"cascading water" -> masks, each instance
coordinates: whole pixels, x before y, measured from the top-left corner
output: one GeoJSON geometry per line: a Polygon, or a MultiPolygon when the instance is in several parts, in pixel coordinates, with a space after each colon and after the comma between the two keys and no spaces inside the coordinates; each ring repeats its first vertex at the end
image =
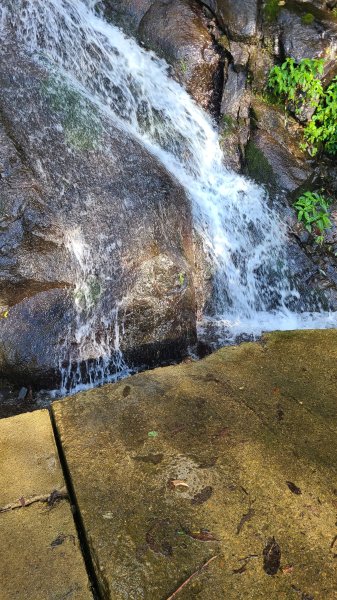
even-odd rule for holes
{"type": "MultiPolygon", "coordinates": [[[[212,266],[214,292],[209,315],[203,316],[223,329],[228,339],[241,333],[258,334],[263,330],[332,326],[337,324],[336,314],[300,313],[301,299],[288,278],[284,239],[286,234],[275,212],[270,209],[265,191],[247,179],[223,167],[223,158],[216,131],[210,119],[169,75],[167,64],[152,53],[144,50],[95,12],[95,1],[89,0],[3,0],[0,16],[3,30],[11,28],[26,51],[63,78],[118,127],[132,133],[181,182],[192,201],[196,228],[212,266]]],[[[91,279],[96,250],[86,248],[86,240],[81,240],[78,232],[71,232],[66,241],[78,264],[77,297],[85,296],[91,279]]],[[[78,300],[78,343],[88,338],[88,329],[95,330],[96,318],[84,319],[83,307],[78,300]]],[[[106,378],[106,366],[98,367],[101,381],[106,378]]],[[[112,341],[107,339],[104,355],[108,356],[112,341]]],[[[97,356],[102,356],[102,349],[96,348],[97,356]]],[[[117,321],[116,313],[108,318],[117,321]]],[[[97,379],[96,365],[92,377],[97,379]]]]}

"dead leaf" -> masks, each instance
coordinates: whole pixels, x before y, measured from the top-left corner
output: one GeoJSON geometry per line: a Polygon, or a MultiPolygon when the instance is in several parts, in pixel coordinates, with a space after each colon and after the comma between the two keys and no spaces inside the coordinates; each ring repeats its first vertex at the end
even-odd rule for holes
{"type": "Polygon", "coordinates": [[[26,504],[25,499],[26,498],[22,497],[20,498],[19,499],[20,504],[23,508],[26,504]]]}
{"type": "Polygon", "coordinates": [[[288,574],[292,573],[294,569],[293,565],[289,564],[290,565],[285,565],[282,569],[282,573],[284,574],[288,574]]]}
{"type": "Polygon", "coordinates": [[[185,532],[188,536],[199,541],[205,542],[218,541],[220,541],[214,536],[215,535],[206,529],[202,529],[198,531],[194,531],[186,530],[185,532]]]}
{"type": "Polygon", "coordinates": [[[275,575],[280,567],[281,554],[281,550],[279,545],[276,541],[274,537],[269,539],[263,551],[263,567],[265,572],[269,575],[275,575]]]}
{"type": "Polygon", "coordinates": [[[289,489],[293,494],[300,495],[302,494],[302,492],[300,488],[292,482],[290,481],[286,481],[286,483],[289,489]]]}
{"type": "Polygon", "coordinates": [[[192,498],[191,503],[194,504],[198,504],[196,505],[202,504],[207,501],[211,497],[213,493],[213,489],[211,486],[207,486],[192,498]]]}
{"type": "Polygon", "coordinates": [[[230,428],[228,427],[224,427],[220,429],[219,429],[215,437],[219,438],[223,438],[228,437],[230,432],[230,428]]]}
{"type": "Polygon", "coordinates": [[[133,460],[149,463],[156,465],[160,463],[163,459],[164,454],[154,454],[150,453],[147,455],[141,456],[137,456],[133,457],[133,460]]]}
{"type": "Polygon", "coordinates": [[[243,515],[238,525],[236,533],[239,534],[241,531],[245,523],[251,520],[251,519],[255,514],[255,513],[254,509],[250,507],[247,513],[243,515]]]}
{"type": "Polygon", "coordinates": [[[178,479],[170,479],[168,483],[168,485],[169,489],[174,490],[181,488],[179,489],[189,489],[189,486],[186,481],[178,479]]]}
{"type": "Polygon", "coordinates": [[[235,574],[240,574],[244,573],[247,569],[248,561],[242,565],[242,566],[238,568],[233,570],[232,573],[235,574]]]}

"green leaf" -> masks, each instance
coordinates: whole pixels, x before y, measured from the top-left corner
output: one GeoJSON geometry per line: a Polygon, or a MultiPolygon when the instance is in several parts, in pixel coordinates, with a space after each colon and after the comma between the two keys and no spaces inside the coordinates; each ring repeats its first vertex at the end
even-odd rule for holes
{"type": "Polygon", "coordinates": [[[148,437],[151,438],[155,438],[159,435],[157,431],[149,431],[148,433],[148,437]]]}

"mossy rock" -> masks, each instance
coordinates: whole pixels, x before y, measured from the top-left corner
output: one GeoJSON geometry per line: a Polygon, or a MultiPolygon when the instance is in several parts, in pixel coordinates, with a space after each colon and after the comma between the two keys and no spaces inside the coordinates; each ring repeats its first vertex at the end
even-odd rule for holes
{"type": "Polygon", "coordinates": [[[262,150],[252,141],[250,140],[246,147],[246,166],[247,174],[256,181],[269,187],[276,187],[276,177],[272,167],[262,150]]]}

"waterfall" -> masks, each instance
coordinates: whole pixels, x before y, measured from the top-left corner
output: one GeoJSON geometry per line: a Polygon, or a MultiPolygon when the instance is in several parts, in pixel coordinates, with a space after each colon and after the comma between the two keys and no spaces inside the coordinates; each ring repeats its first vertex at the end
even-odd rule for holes
{"type": "MultiPolygon", "coordinates": [[[[286,232],[264,189],[243,176],[225,168],[215,125],[209,116],[203,112],[180,85],[170,77],[168,65],[152,53],[143,49],[116,27],[106,22],[95,10],[95,2],[90,0],[2,0],[0,19],[3,31],[10,27],[19,41],[34,59],[54,69],[90,102],[116,125],[136,137],[166,168],[183,185],[192,203],[195,227],[211,266],[214,292],[209,314],[205,316],[199,331],[208,321],[223,329],[225,338],[233,338],[240,333],[259,334],[262,330],[324,327],[336,325],[336,316],[332,314],[301,312],[301,299],[289,277],[285,247],[286,232]]],[[[78,287],[88,280],[89,275],[81,266],[81,256],[77,256],[79,267],[78,287]]],[[[76,243],[70,241],[68,246],[75,256],[78,250],[76,243]]],[[[94,260],[92,248],[87,255],[87,261],[94,260]]]]}

